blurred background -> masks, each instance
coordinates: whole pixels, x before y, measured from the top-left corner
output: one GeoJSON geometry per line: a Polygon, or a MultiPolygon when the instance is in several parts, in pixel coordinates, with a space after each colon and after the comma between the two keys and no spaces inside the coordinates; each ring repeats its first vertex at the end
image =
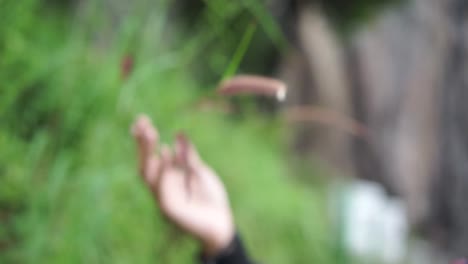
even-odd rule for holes
{"type": "Polygon", "coordinates": [[[174,132],[185,131],[198,147],[205,160],[214,167],[226,185],[239,229],[251,254],[262,263],[390,263],[446,263],[468,253],[468,96],[468,28],[468,2],[464,0],[264,0],[172,0],[62,0],[0,0],[0,212],[0,263],[196,263],[197,243],[164,221],[137,173],[135,151],[128,127],[138,113],[148,113],[159,128],[163,142],[172,143],[174,132]],[[286,102],[260,97],[221,98],[214,93],[219,81],[237,74],[254,74],[278,78],[289,86],[286,102]]]}

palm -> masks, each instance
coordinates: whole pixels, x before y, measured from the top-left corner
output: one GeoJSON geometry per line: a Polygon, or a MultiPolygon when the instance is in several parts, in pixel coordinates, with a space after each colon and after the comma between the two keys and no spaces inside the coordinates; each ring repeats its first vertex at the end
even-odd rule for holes
{"type": "Polygon", "coordinates": [[[228,218],[230,218],[228,203],[223,187],[214,174],[207,168],[200,169],[198,177],[194,175],[187,175],[181,170],[176,168],[172,168],[163,175],[159,184],[159,199],[160,205],[165,214],[180,226],[197,237],[202,238],[206,236],[213,236],[212,233],[218,233],[222,230],[226,229],[226,224],[231,224],[228,218]]]}

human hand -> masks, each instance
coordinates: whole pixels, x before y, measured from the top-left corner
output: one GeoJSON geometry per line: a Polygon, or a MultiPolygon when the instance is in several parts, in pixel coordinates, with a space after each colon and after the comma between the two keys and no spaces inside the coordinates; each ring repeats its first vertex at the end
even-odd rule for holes
{"type": "Polygon", "coordinates": [[[208,256],[214,256],[227,247],[233,238],[235,233],[232,215],[226,191],[221,181],[214,171],[202,161],[194,147],[183,134],[177,137],[174,150],[166,146],[161,146],[159,154],[154,150],[159,146],[158,139],[158,133],[147,116],[139,116],[132,127],[132,133],[138,145],[139,169],[144,181],[151,191],[165,216],[184,231],[192,235],[202,243],[204,253],[208,256]]]}

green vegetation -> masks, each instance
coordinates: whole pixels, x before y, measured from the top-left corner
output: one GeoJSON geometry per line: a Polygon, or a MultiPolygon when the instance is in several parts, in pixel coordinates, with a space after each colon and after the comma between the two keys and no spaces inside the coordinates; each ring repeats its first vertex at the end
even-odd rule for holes
{"type": "MultiPolygon", "coordinates": [[[[139,112],[149,113],[160,130],[163,141],[170,143],[175,132],[183,130],[191,137],[204,157],[218,172],[227,186],[240,230],[253,256],[265,263],[330,263],[330,235],[326,224],[324,202],[320,190],[305,186],[296,181],[286,163],[285,147],[280,139],[284,133],[280,120],[259,116],[253,112],[240,118],[213,110],[200,109],[197,104],[215,83],[202,83],[189,71],[195,67],[203,69],[208,61],[216,61],[224,67],[217,70],[218,78],[222,76],[237,48],[205,49],[213,38],[208,30],[201,35],[202,22],[197,31],[198,36],[179,34],[170,22],[167,6],[162,3],[149,8],[141,1],[122,19],[116,22],[101,2],[88,1],[87,5],[75,7],[33,0],[18,1],[0,1],[0,16],[3,20],[0,33],[0,263],[192,263],[197,250],[195,242],[167,224],[154,206],[152,198],[137,176],[133,142],[128,127],[139,112]],[[133,71],[126,77],[122,72],[122,62],[127,55],[133,57],[133,71]],[[206,60],[200,60],[200,54],[206,55],[206,60]]],[[[241,42],[242,35],[234,35],[230,41],[241,42]]],[[[222,15],[218,22],[221,29],[224,21],[222,15]]],[[[258,27],[272,26],[263,21],[258,27]]],[[[226,3],[225,13],[232,5],[226,3]]],[[[219,1],[206,1],[214,5],[219,1]]]]}

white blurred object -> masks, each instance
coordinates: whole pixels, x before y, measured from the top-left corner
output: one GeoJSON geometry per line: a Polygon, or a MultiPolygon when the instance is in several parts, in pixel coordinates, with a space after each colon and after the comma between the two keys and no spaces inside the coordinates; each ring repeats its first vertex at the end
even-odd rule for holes
{"type": "Polygon", "coordinates": [[[390,264],[402,263],[406,256],[406,252],[408,236],[408,225],[405,207],[400,199],[387,197],[383,189],[379,184],[365,181],[358,181],[346,188],[344,204],[345,216],[344,222],[345,234],[345,245],[348,251],[354,256],[366,259],[373,259],[390,264]]]}

